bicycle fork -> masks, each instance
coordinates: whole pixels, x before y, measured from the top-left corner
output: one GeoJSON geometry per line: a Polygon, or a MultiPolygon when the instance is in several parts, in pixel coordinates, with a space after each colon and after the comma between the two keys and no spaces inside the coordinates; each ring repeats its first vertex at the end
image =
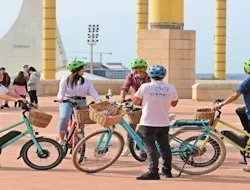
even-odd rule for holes
{"type": "Polygon", "coordinates": [[[97,144],[95,148],[95,152],[96,151],[100,154],[106,154],[104,153],[108,152],[108,148],[110,141],[112,137],[113,131],[115,130],[115,126],[114,126],[110,128],[107,128],[108,133],[106,138],[105,139],[106,134],[105,133],[101,134],[100,138],[98,140],[97,144]],[[104,144],[103,145],[103,146],[100,145],[104,144]]]}

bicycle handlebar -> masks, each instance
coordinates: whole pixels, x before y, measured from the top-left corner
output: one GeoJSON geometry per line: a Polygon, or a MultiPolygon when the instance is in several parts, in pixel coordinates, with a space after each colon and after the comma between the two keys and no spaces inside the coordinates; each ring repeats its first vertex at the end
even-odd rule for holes
{"type": "Polygon", "coordinates": [[[138,110],[142,109],[142,106],[138,105],[136,105],[132,104],[132,100],[131,99],[127,99],[125,100],[121,103],[120,103],[116,101],[112,100],[112,94],[106,94],[106,99],[112,103],[118,106],[121,106],[126,109],[132,110],[136,111],[134,110],[138,110]]]}
{"type": "Polygon", "coordinates": [[[214,102],[214,104],[223,102],[225,100],[223,99],[216,99],[214,102]]]}
{"type": "MultiPolygon", "coordinates": [[[[74,99],[73,100],[67,99],[65,101],[64,99],[62,103],[71,103],[74,107],[78,106],[78,101],[74,99]]],[[[88,107],[96,102],[93,101],[91,102],[87,105],[88,107]]],[[[54,102],[60,102],[58,100],[54,100],[54,102]]]]}
{"type": "Polygon", "coordinates": [[[21,108],[26,111],[28,111],[33,108],[35,108],[36,110],[37,106],[38,105],[28,102],[28,101],[25,103],[23,103],[23,102],[19,100],[18,102],[21,103],[21,108]]]}

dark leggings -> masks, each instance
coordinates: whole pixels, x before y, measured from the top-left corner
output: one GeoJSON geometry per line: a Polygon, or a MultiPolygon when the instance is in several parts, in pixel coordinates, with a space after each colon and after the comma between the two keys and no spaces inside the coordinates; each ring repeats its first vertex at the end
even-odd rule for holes
{"type": "Polygon", "coordinates": [[[33,103],[38,104],[37,91],[35,90],[30,90],[32,91],[28,91],[28,93],[30,97],[30,102],[33,103]]]}
{"type": "MultiPolygon", "coordinates": [[[[19,102],[15,102],[14,106],[17,107],[17,103],[19,108],[20,106],[21,108],[21,103],[19,102]]],[[[25,99],[26,97],[26,95],[21,95],[19,96],[25,99]]]]}
{"type": "Polygon", "coordinates": [[[245,130],[249,133],[250,133],[250,121],[247,116],[246,113],[246,107],[241,107],[243,108],[238,108],[237,107],[236,112],[240,119],[244,129],[245,130]]]}

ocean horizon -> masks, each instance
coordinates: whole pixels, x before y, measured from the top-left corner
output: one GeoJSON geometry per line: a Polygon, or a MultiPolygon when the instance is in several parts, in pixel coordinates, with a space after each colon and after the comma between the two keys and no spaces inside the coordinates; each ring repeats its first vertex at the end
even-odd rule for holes
{"type": "MultiPolygon", "coordinates": [[[[229,80],[243,80],[248,76],[245,74],[241,74],[227,73],[226,75],[226,79],[229,80]]],[[[195,77],[197,80],[200,79],[209,78],[213,78],[211,77],[215,74],[213,73],[197,73],[196,72],[195,77]]]]}

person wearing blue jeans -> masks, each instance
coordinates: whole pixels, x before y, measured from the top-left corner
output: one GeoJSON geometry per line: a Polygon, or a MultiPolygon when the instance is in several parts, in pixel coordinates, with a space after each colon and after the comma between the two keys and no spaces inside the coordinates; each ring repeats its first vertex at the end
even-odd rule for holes
{"type": "MultiPolygon", "coordinates": [[[[76,98],[78,101],[78,105],[86,105],[86,98],[87,94],[89,94],[93,97],[95,101],[99,101],[101,99],[100,98],[91,81],[83,77],[84,71],[84,67],[86,64],[82,61],[74,60],[68,64],[67,69],[72,72],[71,73],[66,79],[62,79],[60,82],[59,91],[57,96],[59,103],[60,101],[59,110],[60,117],[59,122],[59,128],[58,126],[59,134],[59,143],[63,145],[65,142],[65,135],[67,131],[67,127],[73,111],[73,105],[70,103],[63,103],[64,100],[76,98]]],[[[84,135],[84,129],[82,125],[82,132],[84,135]]]]}
{"type": "MultiPolygon", "coordinates": [[[[63,132],[66,133],[67,131],[67,127],[69,119],[70,120],[73,110],[73,105],[71,103],[67,102],[63,103],[62,102],[59,106],[59,113],[60,117],[59,124],[59,132],[63,132]]],[[[86,105],[86,99],[80,99],[80,96],[78,101],[77,99],[77,101],[79,106],[82,105],[86,105]]],[[[73,97],[66,97],[65,100],[67,100],[68,99],[73,101],[73,97]]],[[[81,125],[81,128],[84,135],[83,125],[81,125]]]]}
{"type": "MultiPolygon", "coordinates": [[[[242,95],[243,95],[245,104],[246,106],[239,108],[236,109],[236,112],[240,119],[242,124],[245,131],[250,132],[250,58],[243,63],[244,65],[244,70],[245,72],[248,76],[239,86],[232,95],[231,95],[224,101],[215,106],[214,109],[216,109],[221,108],[221,107],[231,103],[232,102],[236,100],[242,95]]],[[[250,167],[244,169],[245,172],[250,172],[250,167]]],[[[248,141],[248,136],[244,137],[246,142],[248,141]]]]}

